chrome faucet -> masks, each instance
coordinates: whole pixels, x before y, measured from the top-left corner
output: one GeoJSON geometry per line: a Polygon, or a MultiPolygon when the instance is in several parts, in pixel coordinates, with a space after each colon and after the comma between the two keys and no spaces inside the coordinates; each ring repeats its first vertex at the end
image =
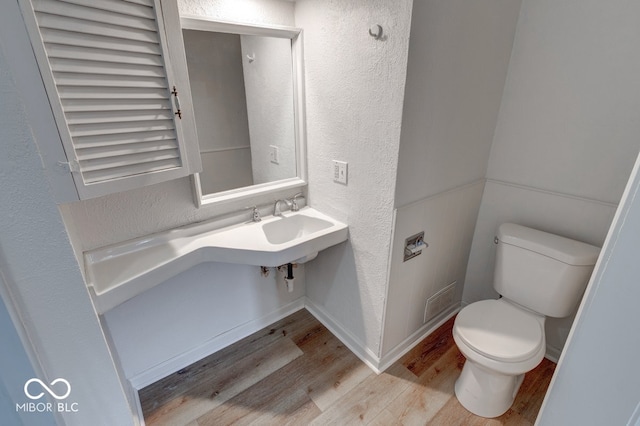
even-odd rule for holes
{"type": "Polygon", "coordinates": [[[257,208],[257,206],[253,206],[249,207],[246,207],[246,209],[248,209],[252,210],[252,222],[259,222],[262,220],[260,216],[260,214],[257,208]]]}
{"type": "Polygon", "coordinates": [[[298,193],[294,195],[291,200],[292,205],[291,207],[291,211],[295,211],[293,212],[299,211],[299,208],[297,200],[299,198],[304,198],[304,197],[303,193],[298,193]]]}
{"type": "Polygon", "coordinates": [[[293,203],[291,200],[285,199],[279,199],[275,201],[274,206],[274,211],[273,216],[282,216],[282,212],[280,210],[280,203],[284,202],[289,207],[293,210],[293,203]]]}
{"type": "Polygon", "coordinates": [[[296,212],[299,211],[298,198],[304,198],[303,193],[297,193],[290,199],[280,199],[275,201],[274,206],[274,216],[282,216],[282,213],[280,209],[280,203],[284,202],[289,207],[292,212],[296,212]]]}

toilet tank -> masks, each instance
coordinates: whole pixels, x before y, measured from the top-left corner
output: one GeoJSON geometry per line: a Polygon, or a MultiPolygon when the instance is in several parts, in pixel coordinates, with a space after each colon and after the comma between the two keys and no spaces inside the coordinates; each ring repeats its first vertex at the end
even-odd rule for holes
{"type": "Polygon", "coordinates": [[[556,235],[514,224],[506,223],[499,226],[494,283],[494,289],[504,297],[545,316],[558,317],[567,317],[575,310],[587,284],[600,251],[598,247],[556,235]]]}

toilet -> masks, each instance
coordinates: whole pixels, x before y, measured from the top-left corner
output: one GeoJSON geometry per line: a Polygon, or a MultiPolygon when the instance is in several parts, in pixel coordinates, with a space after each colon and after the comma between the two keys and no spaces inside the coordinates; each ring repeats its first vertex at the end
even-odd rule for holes
{"type": "Polygon", "coordinates": [[[476,302],[464,307],[457,316],[453,328],[453,337],[459,349],[466,359],[462,372],[455,384],[455,394],[460,403],[469,411],[479,416],[490,418],[500,416],[510,408],[526,373],[534,368],[542,361],[546,350],[544,325],[546,316],[565,317],[574,312],[583,293],[600,251],[598,247],[552,234],[510,223],[504,223],[498,229],[494,285],[501,298],[476,302]]]}

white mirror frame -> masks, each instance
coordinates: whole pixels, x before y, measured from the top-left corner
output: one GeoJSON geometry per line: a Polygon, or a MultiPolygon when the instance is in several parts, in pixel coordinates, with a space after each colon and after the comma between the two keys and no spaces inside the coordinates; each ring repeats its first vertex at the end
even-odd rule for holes
{"type": "Polygon", "coordinates": [[[265,25],[256,25],[217,20],[195,15],[181,15],[181,22],[182,29],[249,35],[274,37],[290,39],[292,44],[292,51],[294,116],[294,124],[296,152],[296,177],[209,194],[202,194],[199,174],[193,175],[194,197],[198,207],[205,205],[216,204],[243,199],[280,190],[302,187],[307,185],[306,149],[305,105],[304,92],[303,44],[302,29],[293,27],[265,25]]]}

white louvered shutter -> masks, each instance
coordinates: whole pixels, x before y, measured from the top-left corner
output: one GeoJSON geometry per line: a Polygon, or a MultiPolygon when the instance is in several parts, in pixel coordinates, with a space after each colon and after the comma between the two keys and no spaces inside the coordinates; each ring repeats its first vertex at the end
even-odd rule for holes
{"type": "Polygon", "coordinates": [[[146,0],[32,0],[31,37],[38,36],[40,45],[32,41],[80,198],[89,198],[186,176],[201,169],[178,15],[174,1],[146,0]],[[175,86],[179,97],[179,105],[172,93],[175,86]],[[176,115],[179,107],[181,119],[176,115]]]}

